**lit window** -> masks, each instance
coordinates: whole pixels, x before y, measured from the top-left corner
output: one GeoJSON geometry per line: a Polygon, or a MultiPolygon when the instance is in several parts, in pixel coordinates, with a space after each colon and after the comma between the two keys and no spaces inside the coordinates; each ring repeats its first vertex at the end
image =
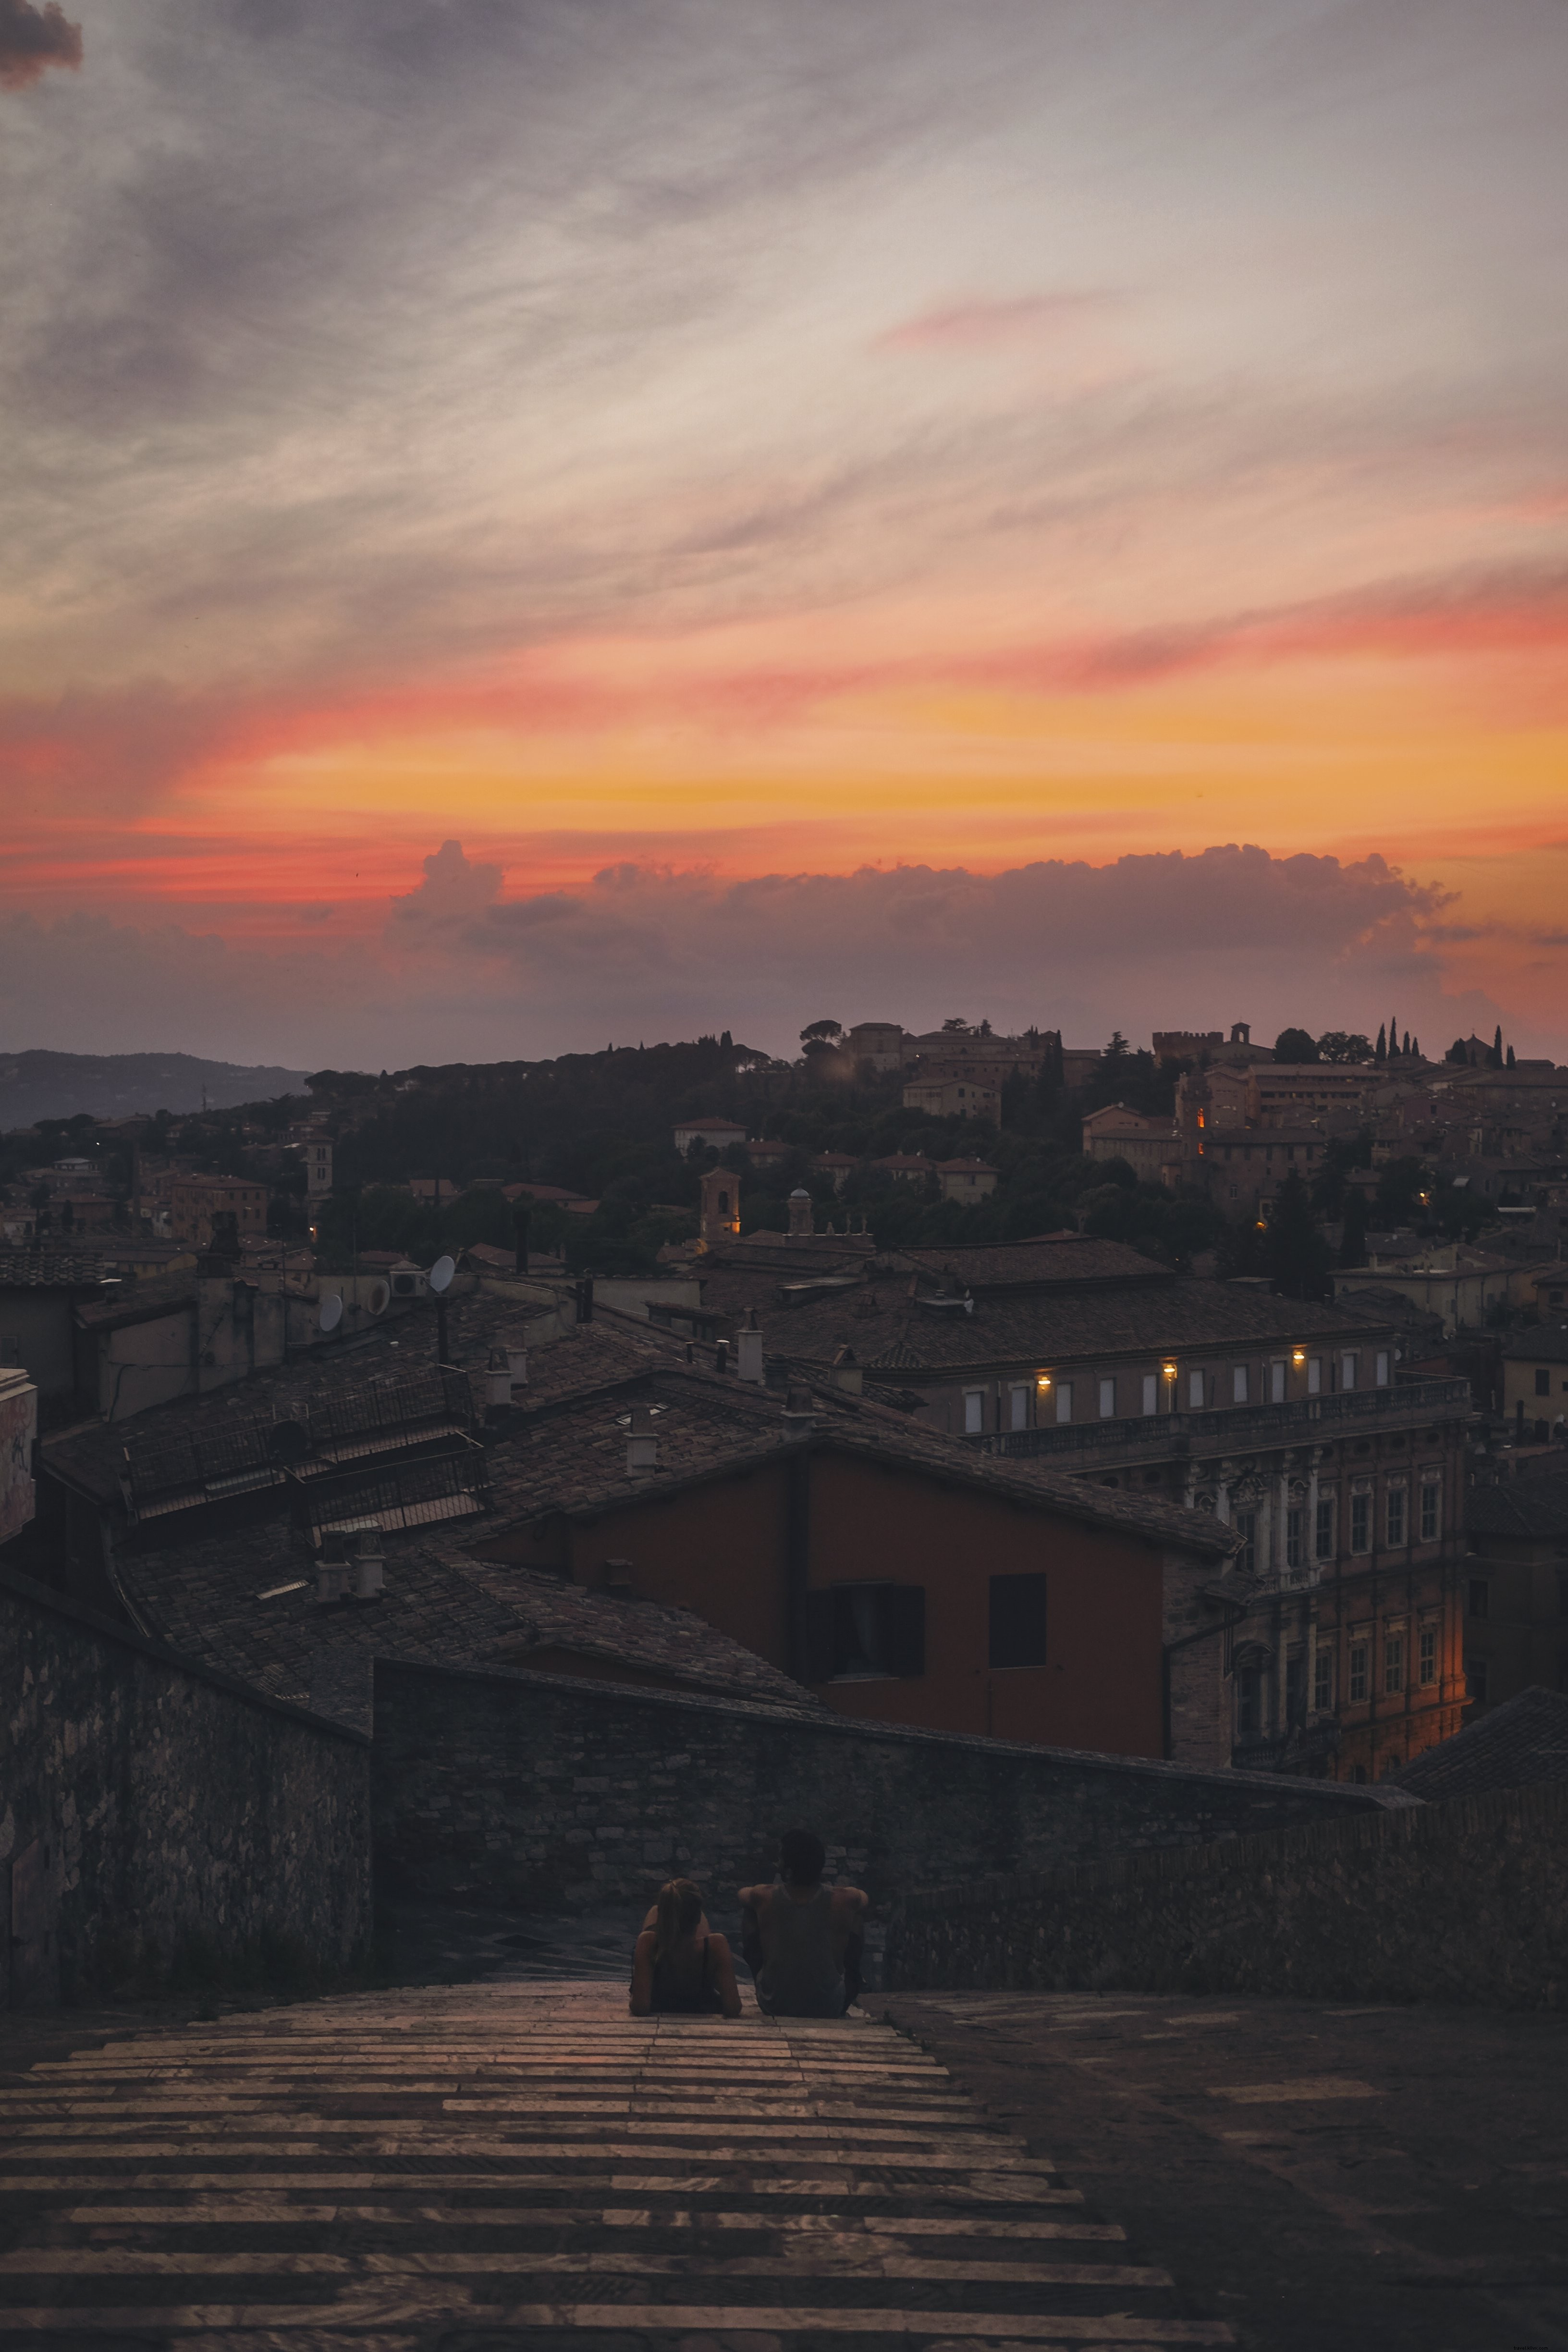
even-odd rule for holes
{"type": "Polygon", "coordinates": [[[1317,1501],[1315,1518],[1315,1553],[1318,1559],[1331,1559],[1334,1555],[1334,1501],[1332,1496],[1321,1496],[1317,1501]]]}
{"type": "Polygon", "coordinates": [[[1144,1416],[1156,1414],[1158,1408],[1158,1380],[1155,1374],[1151,1373],[1142,1376],[1142,1412],[1144,1416]]]}
{"type": "Polygon", "coordinates": [[[973,1391],[964,1392],[964,1433],[980,1433],[984,1432],[985,1398],[984,1391],[973,1391]]]}
{"type": "Polygon", "coordinates": [[[1426,1628],[1420,1631],[1418,1638],[1418,1679],[1422,1686],[1431,1686],[1436,1682],[1436,1629],[1426,1628]]]}
{"type": "Polygon", "coordinates": [[[1073,1415],[1073,1382],[1058,1381],[1056,1385],[1056,1417],[1058,1423],[1071,1423],[1073,1415]]]}
{"type": "Polygon", "coordinates": [[[1351,1643],[1349,1654],[1349,1697],[1352,1704],[1365,1702],[1368,1696],[1368,1671],[1369,1645],[1363,1642],[1351,1643]]]}
{"type": "Polygon", "coordinates": [[[1313,1709],[1320,1713],[1332,1711],[1333,1703],[1333,1656],[1331,1651],[1321,1647],[1315,1654],[1313,1683],[1313,1709]]]}
{"type": "Polygon", "coordinates": [[[1392,1548],[1402,1547],[1405,1541],[1406,1497],[1405,1489],[1401,1487],[1390,1487],[1385,1498],[1386,1520],[1386,1542],[1392,1548]]]}
{"type": "Polygon", "coordinates": [[[1441,1486],[1436,1481],[1428,1481],[1422,1485],[1420,1501],[1420,1539],[1424,1544],[1437,1540],[1440,1534],[1441,1514],[1441,1486]]]}
{"type": "Polygon", "coordinates": [[[1099,1385],[1099,1408],[1101,1418],[1110,1418],[1116,1415],[1116,1380],[1112,1377],[1101,1377],[1099,1385]]]}
{"type": "Polygon", "coordinates": [[[1188,1405],[1190,1410],[1203,1410],[1205,1402],[1205,1374],[1200,1370],[1189,1371],[1188,1383],[1188,1405]]]}
{"type": "Polygon", "coordinates": [[[1245,1365],[1233,1366],[1232,1384],[1233,1388],[1233,1403],[1245,1404],[1248,1400],[1248,1367],[1245,1365]]]}
{"type": "Polygon", "coordinates": [[[1368,1552],[1371,1545],[1371,1496],[1366,1493],[1354,1493],[1352,1496],[1351,1549],[1353,1555],[1368,1552]]]}
{"type": "Polygon", "coordinates": [[[1384,1637],[1384,1685],[1385,1694],[1400,1694],[1405,1686],[1405,1639],[1402,1633],[1388,1633],[1384,1637]]]}

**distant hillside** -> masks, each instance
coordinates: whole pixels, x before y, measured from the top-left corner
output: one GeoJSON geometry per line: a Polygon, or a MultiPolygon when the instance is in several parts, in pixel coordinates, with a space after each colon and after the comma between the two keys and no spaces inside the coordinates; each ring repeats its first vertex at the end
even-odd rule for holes
{"type": "Polygon", "coordinates": [[[179,1054],[89,1055],[37,1050],[0,1055],[0,1131],[28,1127],[42,1118],[68,1118],[83,1112],[106,1118],[165,1108],[175,1114],[201,1109],[204,1094],[210,1108],[229,1108],[285,1094],[304,1094],[306,1073],[273,1066],[246,1066],[179,1054]]]}

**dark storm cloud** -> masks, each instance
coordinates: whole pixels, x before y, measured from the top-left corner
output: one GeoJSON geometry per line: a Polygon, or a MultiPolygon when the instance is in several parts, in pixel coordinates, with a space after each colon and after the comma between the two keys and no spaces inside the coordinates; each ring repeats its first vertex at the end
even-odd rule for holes
{"type": "Polygon", "coordinates": [[[29,0],[0,0],[0,89],[16,90],[29,86],[51,67],[76,68],[81,64],[83,47],[80,27],[68,21],[57,0],[47,0],[42,8],[29,4],[29,0]]]}

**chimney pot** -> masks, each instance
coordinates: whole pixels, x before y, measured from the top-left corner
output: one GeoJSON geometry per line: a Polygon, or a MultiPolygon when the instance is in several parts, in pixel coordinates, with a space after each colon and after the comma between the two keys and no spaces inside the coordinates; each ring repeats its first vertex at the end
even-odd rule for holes
{"type": "Polygon", "coordinates": [[[753,1308],[749,1315],[747,1324],[737,1335],[737,1371],[741,1380],[761,1385],[765,1381],[763,1337],[753,1308]]]}

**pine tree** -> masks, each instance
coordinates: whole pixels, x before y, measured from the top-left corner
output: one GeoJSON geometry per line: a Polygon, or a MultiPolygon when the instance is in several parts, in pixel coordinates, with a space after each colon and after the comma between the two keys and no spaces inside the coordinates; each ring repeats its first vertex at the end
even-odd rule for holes
{"type": "Polygon", "coordinates": [[[1374,1049],[1374,1060],[1379,1065],[1385,1065],[1388,1057],[1386,1033],[1385,1028],[1380,1025],[1374,1049]]]}

